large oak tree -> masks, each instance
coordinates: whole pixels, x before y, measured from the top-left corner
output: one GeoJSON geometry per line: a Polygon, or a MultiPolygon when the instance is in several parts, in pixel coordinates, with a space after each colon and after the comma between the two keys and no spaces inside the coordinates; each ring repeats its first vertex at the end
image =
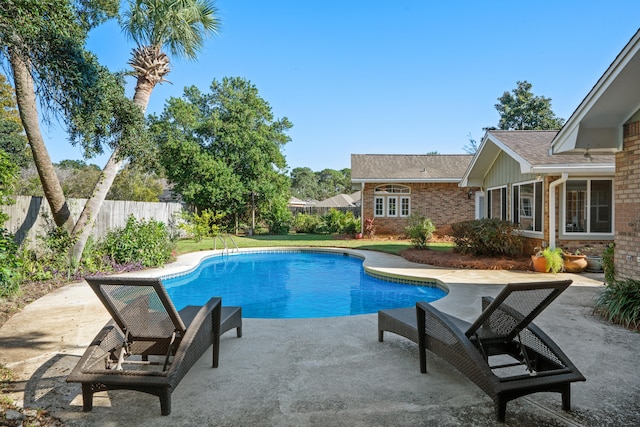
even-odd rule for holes
{"type": "Polygon", "coordinates": [[[259,96],[257,88],[243,78],[235,77],[212,82],[210,93],[203,93],[195,87],[186,88],[182,98],[169,98],[162,115],[151,118],[151,128],[160,150],[160,158],[167,177],[174,185],[173,190],[181,195],[184,201],[200,209],[209,209],[225,214],[229,225],[244,218],[254,202],[258,213],[266,213],[270,208],[279,209],[287,204],[289,191],[289,180],[284,173],[286,161],[281,149],[291,138],[285,133],[293,126],[287,118],[275,119],[268,103],[259,96]]]}

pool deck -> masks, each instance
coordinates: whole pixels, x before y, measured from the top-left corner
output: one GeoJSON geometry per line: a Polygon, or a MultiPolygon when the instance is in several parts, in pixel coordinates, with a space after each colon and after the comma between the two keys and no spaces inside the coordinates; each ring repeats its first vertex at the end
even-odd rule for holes
{"type": "MultiPolygon", "coordinates": [[[[587,378],[586,382],[572,384],[572,412],[561,411],[559,394],[537,393],[508,403],[505,425],[494,422],[493,402],[474,384],[442,360],[428,353],[429,374],[420,374],[416,344],[395,334],[386,334],[384,343],[377,342],[377,314],[320,319],[244,319],[243,337],[239,339],[231,331],[222,337],[219,369],[210,369],[211,348],[194,366],[172,394],[172,415],[161,417],[158,398],[142,393],[123,391],[96,394],[93,412],[82,413],[80,386],[64,382],[86,347],[110,317],[85,282],[69,284],[28,305],[0,328],[0,363],[13,369],[15,376],[9,397],[30,408],[45,408],[69,426],[118,426],[135,424],[141,426],[205,425],[250,426],[463,426],[541,426],[611,426],[640,424],[640,366],[637,361],[640,348],[640,334],[610,324],[592,314],[593,299],[602,285],[602,274],[547,274],[493,270],[461,270],[432,267],[413,263],[396,256],[375,252],[339,249],[344,252],[366,257],[364,267],[378,274],[401,276],[437,281],[449,288],[449,295],[433,304],[440,309],[470,321],[480,313],[480,296],[497,294],[504,283],[570,278],[575,282],[535,322],[552,337],[587,378]]],[[[164,268],[126,275],[168,276],[192,267],[211,252],[200,252],[179,257],[178,261],[164,268]]]]}

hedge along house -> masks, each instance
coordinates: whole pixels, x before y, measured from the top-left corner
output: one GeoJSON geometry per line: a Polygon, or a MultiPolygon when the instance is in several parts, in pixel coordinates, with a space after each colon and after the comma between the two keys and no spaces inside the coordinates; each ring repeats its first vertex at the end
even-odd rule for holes
{"type": "Polygon", "coordinates": [[[560,247],[569,251],[590,249],[597,254],[614,238],[613,196],[614,160],[612,155],[602,155],[586,157],[582,155],[554,156],[550,155],[550,143],[559,131],[524,131],[490,130],[485,135],[460,185],[481,187],[485,202],[483,206],[483,217],[507,220],[519,225],[525,239],[525,252],[532,252],[535,247],[560,247]]]}
{"type": "Polygon", "coordinates": [[[404,235],[411,214],[416,213],[431,219],[435,226],[437,234],[447,233],[452,223],[473,219],[475,202],[473,189],[462,188],[458,185],[473,156],[469,155],[401,155],[351,154],[351,180],[353,185],[361,190],[361,218],[373,218],[377,235],[404,235]]]}
{"type": "Polygon", "coordinates": [[[614,186],[615,228],[614,234],[615,246],[614,264],[617,276],[637,279],[640,275],[640,31],[638,31],[625,46],[578,107],[551,143],[551,152],[561,158],[570,155],[581,155],[594,158],[597,153],[615,153],[615,182],[614,186]]]}

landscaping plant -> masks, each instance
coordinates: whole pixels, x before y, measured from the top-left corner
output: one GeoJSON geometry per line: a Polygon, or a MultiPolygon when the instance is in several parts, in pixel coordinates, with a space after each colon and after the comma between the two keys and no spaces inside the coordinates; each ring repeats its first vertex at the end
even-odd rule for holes
{"type": "Polygon", "coordinates": [[[21,263],[18,257],[18,245],[14,242],[13,235],[4,229],[0,228],[0,297],[5,297],[13,295],[19,291],[20,275],[20,271],[21,263]]]}
{"type": "Polygon", "coordinates": [[[480,219],[461,222],[452,224],[452,237],[458,252],[465,254],[492,256],[514,256],[520,254],[522,250],[522,239],[520,230],[517,225],[510,222],[497,219],[480,219]]]}
{"type": "Polygon", "coordinates": [[[427,249],[427,243],[432,238],[433,232],[437,229],[430,219],[413,212],[409,218],[409,225],[405,229],[408,236],[414,248],[419,249],[427,249]]]}
{"type": "Polygon", "coordinates": [[[594,311],[601,315],[611,322],[623,325],[634,330],[640,330],[640,281],[633,279],[625,279],[608,283],[596,299],[594,311]]]}
{"type": "Polygon", "coordinates": [[[171,257],[175,244],[171,241],[167,227],[163,222],[152,220],[137,220],[132,214],[128,219],[125,227],[112,230],[105,236],[102,246],[106,254],[116,263],[123,264],[139,262],[143,267],[156,267],[164,265],[171,257]]]}
{"type": "Polygon", "coordinates": [[[183,211],[180,215],[181,222],[179,228],[185,231],[189,237],[193,238],[197,242],[201,241],[203,237],[215,237],[221,233],[220,221],[225,217],[224,213],[217,214],[209,209],[205,209],[200,214],[183,211]]]}

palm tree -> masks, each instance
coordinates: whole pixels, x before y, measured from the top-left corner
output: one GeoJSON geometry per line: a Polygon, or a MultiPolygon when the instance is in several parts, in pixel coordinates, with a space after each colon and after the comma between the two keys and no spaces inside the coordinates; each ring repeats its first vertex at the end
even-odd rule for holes
{"type": "Polygon", "coordinates": [[[132,59],[128,62],[134,70],[137,80],[133,101],[145,111],[154,86],[167,80],[163,79],[170,71],[168,55],[163,52],[164,47],[173,56],[196,60],[198,51],[203,47],[205,36],[218,33],[219,21],[215,16],[216,10],[212,1],[202,0],[129,0],[129,9],[123,14],[122,29],[137,45],[132,54],[132,59]]]}
{"type": "MultiPolygon", "coordinates": [[[[218,32],[219,20],[215,15],[217,11],[212,0],[128,0],[128,8],[124,13],[122,19],[122,30],[137,44],[132,53],[132,58],[129,62],[138,78],[133,100],[145,113],[152,90],[156,85],[165,81],[165,77],[170,71],[168,55],[162,51],[166,49],[173,56],[197,59],[197,54],[204,44],[205,37],[218,32]]],[[[98,213],[115,178],[124,161],[116,147],[103,170],[101,177],[74,228],[73,233],[77,238],[71,253],[72,261],[77,263],[80,259],[98,213]]]]}

